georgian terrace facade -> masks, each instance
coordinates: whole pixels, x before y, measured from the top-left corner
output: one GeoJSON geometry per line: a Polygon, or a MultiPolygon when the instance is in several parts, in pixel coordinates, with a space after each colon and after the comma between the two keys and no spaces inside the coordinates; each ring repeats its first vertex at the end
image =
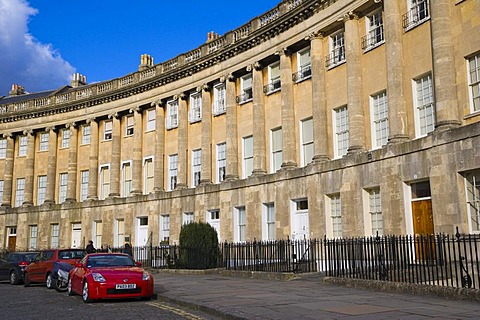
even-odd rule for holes
{"type": "Polygon", "coordinates": [[[120,246],[126,241],[138,246],[163,242],[177,243],[181,224],[200,220],[214,225],[221,241],[244,241],[312,237],[336,237],[381,234],[419,234],[454,231],[456,225],[466,234],[479,232],[480,136],[480,5],[479,1],[363,0],[298,0],[280,2],[275,8],[221,37],[210,34],[207,44],[155,66],[150,55],[142,55],[139,70],[121,78],[89,85],[83,75],[75,75],[71,85],[47,92],[17,95],[22,89],[14,85],[11,96],[0,99],[0,227],[0,248],[12,250],[53,247],[80,247],[92,238],[97,248],[102,244],[120,246]]]}

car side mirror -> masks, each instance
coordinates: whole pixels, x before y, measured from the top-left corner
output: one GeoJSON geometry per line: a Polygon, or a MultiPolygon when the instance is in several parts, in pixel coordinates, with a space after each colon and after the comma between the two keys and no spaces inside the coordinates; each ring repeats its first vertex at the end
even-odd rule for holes
{"type": "Polygon", "coordinates": [[[136,266],[138,267],[141,267],[142,265],[142,263],[140,262],[136,262],[136,266]]]}
{"type": "Polygon", "coordinates": [[[83,264],[79,262],[77,262],[76,264],[75,262],[75,267],[78,268],[82,268],[83,266],[83,264]]]}

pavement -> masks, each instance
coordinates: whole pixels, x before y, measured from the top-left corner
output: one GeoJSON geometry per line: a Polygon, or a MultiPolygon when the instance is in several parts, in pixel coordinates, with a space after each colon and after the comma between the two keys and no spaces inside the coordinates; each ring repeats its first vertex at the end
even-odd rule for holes
{"type": "MultiPolygon", "coordinates": [[[[156,294],[158,300],[174,303],[196,309],[226,319],[372,319],[480,319],[480,301],[471,301],[445,298],[429,294],[418,294],[418,290],[410,290],[414,293],[399,293],[377,288],[360,288],[349,285],[330,284],[327,278],[317,275],[311,275],[269,279],[248,274],[233,276],[220,273],[180,272],[165,270],[154,274],[156,294]]],[[[461,295],[463,289],[453,290],[461,295]]]]}

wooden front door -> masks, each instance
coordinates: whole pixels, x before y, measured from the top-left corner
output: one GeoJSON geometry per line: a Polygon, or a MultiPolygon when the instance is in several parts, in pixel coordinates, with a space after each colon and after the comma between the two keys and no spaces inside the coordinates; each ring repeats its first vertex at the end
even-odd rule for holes
{"type": "Polygon", "coordinates": [[[412,201],[413,227],[414,227],[416,258],[422,260],[428,259],[430,261],[434,260],[435,256],[434,239],[434,229],[432,205],[431,200],[427,198],[427,200],[412,201]]]}
{"type": "Polygon", "coordinates": [[[9,236],[8,239],[8,251],[10,252],[14,252],[16,248],[16,236],[9,236]]]}

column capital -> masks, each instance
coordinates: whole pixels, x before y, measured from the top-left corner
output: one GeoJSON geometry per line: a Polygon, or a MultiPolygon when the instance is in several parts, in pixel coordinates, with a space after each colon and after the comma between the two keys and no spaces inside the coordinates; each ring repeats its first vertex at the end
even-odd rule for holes
{"type": "Polygon", "coordinates": [[[12,132],[8,132],[6,133],[2,133],[2,137],[6,139],[9,138],[13,138],[13,136],[12,132]]]}
{"type": "Polygon", "coordinates": [[[186,101],[188,99],[188,95],[184,92],[183,92],[179,94],[177,99],[178,101],[178,98],[184,101],[186,101]]]}
{"type": "Polygon", "coordinates": [[[315,39],[323,39],[325,37],[325,33],[324,33],[320,31],[315,31],[305,37],[305,40],[307,40],[311,41],[315,39]]]}
{"type": "Polygon", "coordinates": [[[77,127],[77,123],[76,122],[73,122],[65,124],[65,128],[68,129],[75,129],[73,128],[77,127]]]}
{"type": "Polygon", "coordinates": [[[253,69],[257,71],[263,70],[262,69],[262,65],[257,61],[256,63],[255,61],[252,65],[253,69]]]}
{"type": "Polygon", "coordinates": [[[141,108],[138,106],[134,107],[133,107],[129,109],[129,113],[135,113],[133,112],[141,113],[141,108]]]}
{"type": "MultiPolygon", "coordinates": [[[[30,135],[34,135],[34,131],[31,129],[27,130],[25,130],[22,132],[24,136],[30,135]]],[[[50,131],[50,130],[47,126],[46,131],[50,131]]]]}
{"type": "Polygon", "coordinates": [[[206,83],[202,85],[201,88],[202,91],[209,92],[211,91],[212,87],[206,83]]]}
{"type": "Polygon", "coordinates": [[[119,114],[116,112],[117,113],[113,113],[109,115],[108,116],[109,119],[114,119],[112,118],[118,119],[120,118],[119,114]]]}
{"type": "Polygon", "coordinates": [[[91,123],[96,121],[96,120],[93,116],[92,118],[88,118],[86,121],[86,124],[90,125],[91,123]]]}
{"type": "Polygon", "coordinates": [[[229,82],[234,82],[236,81],[236,77],[231,73],[229,73],[226,77],[229,82]]]}
{"type": "Polygon", "coordinates": [[[346,13],[343,15],[343,22],[346,22],[350,20],[357,20],[359,19],[359,15],[355,12],[351,11],[346,13]]]}
{"type": "Polygon", "coordinates": [[[291,56],[292,52],[288,48],[284,47],[286,48],[283,48],[275,52],[275,54],[280,56],[284,55],[287,56],[291,56]]]}
{"type": "Polygon", "coordinates": [[[49,131],[55,132],[59,129],[54,126],[48,126],[50,127],[46,127],[45,130],[47,132],[51,132],[49,131]]]}
{"type": "Polygon", "coordinates": [[[152,101],[150,105],[153,106],[158,107],[156,106],[163,107],[165,106],[165,100],[163,99],[158,99],[154,101],[152,101]]]}

